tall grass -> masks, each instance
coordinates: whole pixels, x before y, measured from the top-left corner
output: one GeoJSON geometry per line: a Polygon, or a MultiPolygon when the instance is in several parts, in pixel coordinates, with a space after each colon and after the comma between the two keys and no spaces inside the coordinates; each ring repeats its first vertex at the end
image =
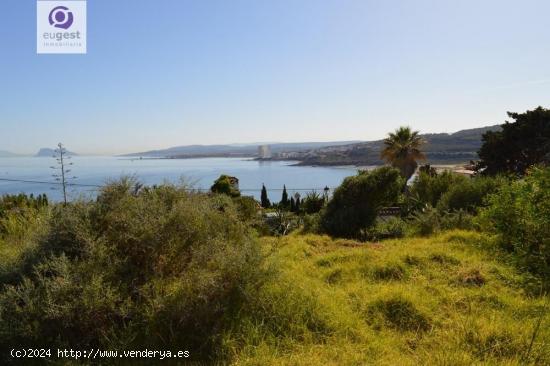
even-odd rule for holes
{"type": "Polygon", "coordinates": [[[546,301],[544,297],[532,297],[521,290],[526,278],[516,270],[494,259],[483,247],[489,239],[481,234],[464,231],[453,231],[430,238],[390,240],[376,245],[312,235],[294,235],[279,239],[267,238],[263,240],[266,247],[277,249],[272,259],[282,271],[276,281],[268,283],[261,291],[253,309],[246,311],[243,323],[225,335],[224,342],[236,365],[270,364],[277,365],[304,365],[321,364],[344,365],[370,364],[397,365],[460,365],[483,364],[538,365],[550,363],[550,330],[540,315],[546,301]]]}
{"type": "Polygon", "coordinates": [[[5,362],[6,350],[13,346],[34,346],[118,349],[190,349],[191,360],[209,364],[260,365],[419,365],[470,365],[474,364],[539,365],[550,364],[550,333],[547,296],[526,291],[530,276],[497,259],[488,249],[495,239],[483,233],[455,230],[427,237],[393,239],[374,244],[319,235],[294,233],[283,237],[258,237],[252,229],[257,219],[252,203],[226,196],[191,193],[175,186],[141,187],[129,179],[107,186],[95,202],[77,202],[40,211],[30,221],[12,221],[0,235],[0,351],[5,362]]]}

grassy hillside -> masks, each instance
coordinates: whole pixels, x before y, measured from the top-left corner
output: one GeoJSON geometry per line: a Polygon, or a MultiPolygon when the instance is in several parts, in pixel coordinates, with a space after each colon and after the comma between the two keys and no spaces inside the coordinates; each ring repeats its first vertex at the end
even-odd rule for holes
{"type": "MultiPolygon", "coordinates": [[[[505,263],[506,254],[496,252],[499,242],[487,234],[468,231],[448,231],[425,238],[409,237],[373,243],[339,239],[296,231],[288,236],[259,236],[267,231],[258,220],[254,203],[246,210],[246,200],[194,192],[175,186],[142,187],[129,178],[105,187],[96,200],[47,205],[38,198],[7,197],[0,213],[0,365],[10,361],[9,350],[15,347],[126,350],[154,349],[161,350],[189,349],[190,361],[201,364],[264,365],[550,365],[549,297],[540,295],[535,278],[517,269],[530,262],[514,260],[515,265],[505,263]]],[[[531,245],[539,243],[528,235],[548,237],[543,230],[529,231],[521,239],[531,245]]],[[[546,227],[544,222],[523,214],[520,219],[531,227],[546,227]]],[[[67,364],[65,359],[51,359],[51,364],[67,364]]],[[[517,257],[526,251],[518,245],[517,257]]],[[[106,364],[120,364],[113,360],[104,360],[106,364]]]]}
{"type": "MultiPolygon", "coordinates": [[[[478,159],[477,153],[481,146],[481,137],[484,132],[497,130],[501,127],[499,125],[458,131],[454,133],[423,134],[422,136],[427,142],[423,150],[426,154],[427,162],[431,164],[453,164],[462,163],[478,159]]],[[[303,153],[298,153],[290,156],[301,161],[300,165],[379,165],[383,163],[380,157],[380,152],[383,147],[383,140],[373,141],[347,145],[321,148],[303,153]]]]}
{"type": "Polygon", "coordinates": [[[333,240],[325,236],[310,235],[263,239],[264,249],[272,253],[271,261],[280,271],[279,277],[264,288],[254,308],[242,313],[238,328],[226,334],[225,345],[236,365],[351,365],[366,364],[389,365],[441,365],[504,364],[509,365],[550,364],[550,329],[546,318],[536,332],[537,324],[545,312],[545,299],[528,294],[524,289],[528,279],[519,274],[511,267],[495,260],[481,245],[490,242],[487,237],[471,232],[453,231],[436,237],[387,241],[377,244],[367,244],[346,240],[333,240]]]}

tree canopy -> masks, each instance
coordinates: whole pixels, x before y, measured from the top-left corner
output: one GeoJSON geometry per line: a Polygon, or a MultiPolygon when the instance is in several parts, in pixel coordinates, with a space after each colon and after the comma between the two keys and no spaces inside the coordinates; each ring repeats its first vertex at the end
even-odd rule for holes
{"type": "Polygon", "coordinates": [[[214,193],[226,194],[232,197],[240,197],[240,192],[238,188],[238,181],[236,178],[225,175],[221,175],[214,183],[211,188],[211,191],[214,193]]]}
{"type": "Polygon", "coordinates": [[[373,225],[381,207],[394,204],[398,199],[404,184],[397,169],[389,167],[382,167],[369,172],[361,172],[355,176],[347,177],[343,182],[334,192],[333,198],[329,201],[322,215],[321,224],[324,231],[333,236],[351,238],[360,238],[364,230],[373,225]]]}
{"type": "Polygon", "coordinates": [[[410,178],[414,173],[418,165],[417,160],[422,160],[426,157],[420,149],[425,143],[418,131],[412,131],[410,127],[400,127],[394,132],[389,134],[387,138],[383,141],[385,146],[381,153],[381,157],[394,167],[399,169],[402,177],[406,179],[410,178]]]}
{"type": "Polygon", "coordinates": [[[268,197],[267,192],[265,185],[262,185],[261,196],[261,206],[264,208],[269,208],[271,205],[271,203],[268,197]]]}
{"type": "Polygon", "coordinates": [[[282,195],[281,201],[280,203],[282,207],[288,207],[290,202],[289,203],[288,194],[286,189],[286,185],[284,185],[282,195]]]}
{"type": "Polygon", "coordinates": [[[547,164],[550,160],[550,110],[539,107],[534,110],[523,113],[516,113],[508,112],[508,116],[514,119],[514,122],[506,122],[500,131],[488,131],[482,137],[482,146],[479,152],[480,161],[477,165],[477,170],[489,175],[493,175],[501,173],[510,173],[523,176],[529,167],[539,164],[547,164]]]}

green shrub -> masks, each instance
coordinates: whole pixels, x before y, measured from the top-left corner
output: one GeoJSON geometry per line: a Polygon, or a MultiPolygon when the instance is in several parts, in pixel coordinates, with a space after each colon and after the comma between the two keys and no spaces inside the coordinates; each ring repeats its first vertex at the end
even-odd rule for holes
{"type": "Polygon", "coordinates": [[[428,205],[436,207],[441,197],[453,187],[468,182],[468,178],[464,176],[448,171],[444,171],[438,174],[432,174],[422,171],[409,189],[410,197],[413,197],[417,204],[421,207],[428,205]]]}
{"type": "Polygon", "coordinates": [[[440,228],[446,230],[455,229],[470,230],[474,228],[474,219],[475,217],[471,214],[460,209],[460,210],[453,212],[445,212],[441,214],[440,219],[440,228]]]}
{"type": "Polygon", "coordinates": [[[258,202],[253,197],[249,196],[240,196],[233,199],[233,201],[242,220],[246,222],[253,222],[257,220],[259,216],[260,207],[258,202]]]}
{"type": "Polygon", "coordinates": [[[362,172],[355,176],[349,177],[335,190],[332,198],[323,212],[321,220],[321,226],[326,233],[337,237],[356,238],[363,237],[366,230],[375,223],[378,211],[381,207],[395,203],[398,199],[403,185],[403,181],[398,170],[390,167],[382,167],[369,172],[362,172]]]}
{"type": "Polygon", "coordinates": [[[5,195],[0,197],[0,236],[8,237],[12,241],[21,241],[31,227],[37,225],[40,218],[48,206],[48,200],[45,194],[34,197],[32,194],[28,196],[25,194],[19,194],[17,195],[5,195]]]}
{"type": "Polygon", "coordinates": [[[4,218],[7,213],[27,209],[31,209],[38,210],[44,207],[47,207],[49,203],[46,195],[44,194],[39,195],[35,198],[33,194],[28,195],[24,194],[19,194],[17,195],[5,195],[0,197],[0,218],[4,218]]]}
{"type": "Polygon", "coordinates": [[[92,221],[90,217],[91,206],[78,202],[73,204],[65,206],[59,205],[53,207],[49,222],[49,229],[45,237],[41,239],[38,254],[41,257],[51,255],[57,256],[63,254],[72,259],[78,257],[82,257],[88,255],[92,249],[95,241],[92,226],[92,221]]]}
{"type": "Polygon", "coordinates": [[[414,235],[427,236],[434,234],[442,230],[459,229],[467,230],[474,228],[474,216],[462,210],[455,212],[448,212],[437,209],[430,206],[427,206],[424,210],[413,213],[410,217],[408,223],[408,231],[414,235]]]}
{"type": "Polygon", "coordinates": [[[512,254],[515,259],[521,267],[545,278],[550,278],[550,168],[533,168],[524,179],[515,181],[508,185],[502,186],[499,192],[489,197],[489,206],[481,212],[481,221],[484,227],[498,234],[500,247],[512,254]]]}
{"type": "Polygon", "coordinates": [[[394,238],[399,238],[404,237],[407,227],[407,223],[400,218],[396,217],[391,217],[387,219],[378,219],[373,227],[366,230],[366,239],[373,241],[394,238]]]}
{"type": "Polygon", "coordinates": [[[478,176],[473,178],[469,178],[449,171],[445,171],[436,175],[423,172],[421,172],[410,188],[406,203],[410,211],[418,211],[428,206],[437,207],[441,212],[450,211],[448,212],[463,210],[471,213],[475,213],[479,207],[482,207],[487,196],[492,193],[496,192],[500,186],[507,183],[506,179],[502,177],[494,177],[478,176]]]}
{"type": "Polygon", "coordinates": [[[315,213],[317,214],[308,214],[304,215],[302,219],[303,223],[303,232],[306,233],[318,233],[321,231],[320,224],[320,217],[319,213],[315,213]]]}
{"type": "Polygon", "coordinates": [[[417,212],[412,215],[410,219],[410,224],[412,233],[418,235],[424,236],[428,236],[433,234],[437,232],[441,229],[440,214],[438,211],[431,206],[427,206],[423,211],[417,212]]]}
{"type": "Polygon", "coordinates": [[[497,191],[499,187],[505,183],[505,179],[500,177],[488,177],[480,176],[467,180],[463,181],[450,187],[449,190],[442,195],[437,205],[438,209],[442,211],[457,211],[461,210],[472,213],[476,212],[478,208],[482,207],[487,196],[497,191]]]}
{"type": "Polygon", "coordinates": [[[10,346],[29,347],[44,346],[79,349],[100,348],[177,348],[183,345],[193,351],[195,360],[217,357],[222,332],[231,326],[233,316],[253,297],[265,277],[260,250],[232,200],[189,192],[181,188],[166,185],[153,188],[141,188],[128,179],[106,187],[95,202],[78,203],[56,206],[49,223],[48,233],[38,244],[37,252],[41,255],[32,257],[31,268],[17,283],[3,286],[0,295],[0,352],[4,358],[10,346]]]}
{"type": "Polygon", "coordinates": [[[237,184],[233,182],[236,178],[225,175],[221,175],[214,183],[211,187],[211,191],[214,193],[224,194],[232,197],[236,197],[240,196],[240,192],[237,184]]]}
{"type": "Polygon", "coordinates": [[[301,202],[300,206],[302,211],[307,214],[314,214],[319,212],[324,207],[325,203],[325,198],[315,191],[312,191],[307,194],[305,198],[301,202]]]}

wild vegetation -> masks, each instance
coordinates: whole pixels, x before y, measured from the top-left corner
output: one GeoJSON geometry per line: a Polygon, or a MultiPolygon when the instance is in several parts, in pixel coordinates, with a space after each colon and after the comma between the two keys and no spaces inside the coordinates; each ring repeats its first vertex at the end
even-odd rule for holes
{"type": "Polygon", "coordinates": [[[11,246],[19,246],[17,255],[3,255],[2,262],[0,304],[0,347],[2,358],[9,354],[8,349],[14,346],[25,347],[42,346],[79,349],[100,348],[105,349],[178,348],[181,344],[193,351],[195,361],[219,355],[222,330],[230,327],[233,318],[247,302],[254,298],[265,276],[260,249],[249,227],[229,197],[223,195],[209,196],[189,192],[182,187],[163,186],[154,188],[141,188],[129,179],[105,187],[95,202],[74,202],[68,205],[55,205],[44,219],[44,227],[39,234],[30,233],[22,242],[14,243],[10,235],[4,236],[1,244],[3,254],[11,246]]]}
{"type": "MultiPolygon", "coordinates": [[[[502,128],[498,125],[486,127],[464,130],[452,133],[423,134],[419,136],[427,142],[422,149],[428,163],[433,164],[462,164],[471,160],[475,160],[479,158],[477,153],[481,146],[482,142],[481,136],[488,131],[498,131],[502,128]]],[[[299,165],[312,165],[323,166],[346,165],[366,166],[371,165],[382,165],[384,161],[379,154],[385,148],[384,139],[375,141],[361,142],[352,144],[321,147],[305,152],[296,151],[290,155],[292,159],[300,161],[299,165]]]]}
{"type": "Polygon", "coordinates": [[[261,202],[241,195],[233,177],[221,176],[206,194],[183,186],[163,185],[147,188],[129,177],[105,186],[94,201],[75,201],[64,204],[48,202],[47,197],[7,196],[0,199],[0,363],[10,362],[8,350],[14,346],[86,349],[189,349],[192,361],[207,364],[256,365],[260,364],[301,365],[324,364],[473,365],[550,365],[549,287],[550,273],[550,168],[543,162],[513,175],[481,174],[472,179],[422,166],[417,178],[406,183],[408,168],[420,155],[413,151],[410,155],[392,154],[390,165],[347,178],[331,197],[313,191],[304,197],[289,197],[285,186],[279,203],[270,203],[264,186],[261,202]]]}
{"type": "MultiPolygon", "coordinates": [[[[495,238],[488,234],[454,230],[426,238],[410,237],[369,244],[363,242],[297,232],[287,236],[254,236],[232,199],[222,195],[210,197],[171,186],[135,191],[128,181],[108,186],[96,202],[55,206],[44,224],[47,230],[28,236],[24,248],[2,273],[3,288],[0,297],[0,344],[3,356],[10,346],[95,347],[109,349],[188,348],[194,361],[243,365],[271,364],[290,365],[335,364],[465,365],[478,364],[542,365],[550,362],[550,334],[547,325],[548,300],[532,284],[532,276],[498,257],[495,238]]],[[[12,245],[5,234],[2,248],[12,245]]]]}
{"type": "Polygon", "coordinates": [[[357,241],[341,239],[335,240],[326,236],[293,234],[280,239],[268,237],[262,241],[267,251],[276,248],[270,260],[278,264],[279,272],[273,281],[267,283],[239,326],[226,334],[226,344],[233,363],[239,365],[356,365],[371,364],[394,365],[470,365],[474,364],[541,365],[550,363],[550,327],[546,326],[547,298],[527,294],[522,289],[529,278],[483,249],[490,240],[486,235],[463,231],[452,231],[430,238],[414,238],[385,241],[381,244],[367,245],[357,241]]]}
{"type": "MultiPolygon", "coordinates": [[[[503,185],[499,192],[489,197],[488,206],[481,212],[482,226],[497,234],[499,246],[507,253],[511,254],[510,258],[517,263],[524,269],[536,274],[547,280],[550,280],[550,168],[543,169],[534,167],[529,170],[525,179],[514,181],[508,185],[503,185]]],[[[543,287],[550,287],[549,283],[545,280],[543,287]]]]}
{"type": "Polygon", "coordinates": [[[352,238],[359,238],[363,235],[365,230],[374,224],[379,209],[397,201],[403,186],[398,170],[388,167],[383,167],[370,172],[361,172],[355,176],[346,178],[341,186],[337,188],[322,215],[321,224],[324,231],[334,236],[352,238]]]}

